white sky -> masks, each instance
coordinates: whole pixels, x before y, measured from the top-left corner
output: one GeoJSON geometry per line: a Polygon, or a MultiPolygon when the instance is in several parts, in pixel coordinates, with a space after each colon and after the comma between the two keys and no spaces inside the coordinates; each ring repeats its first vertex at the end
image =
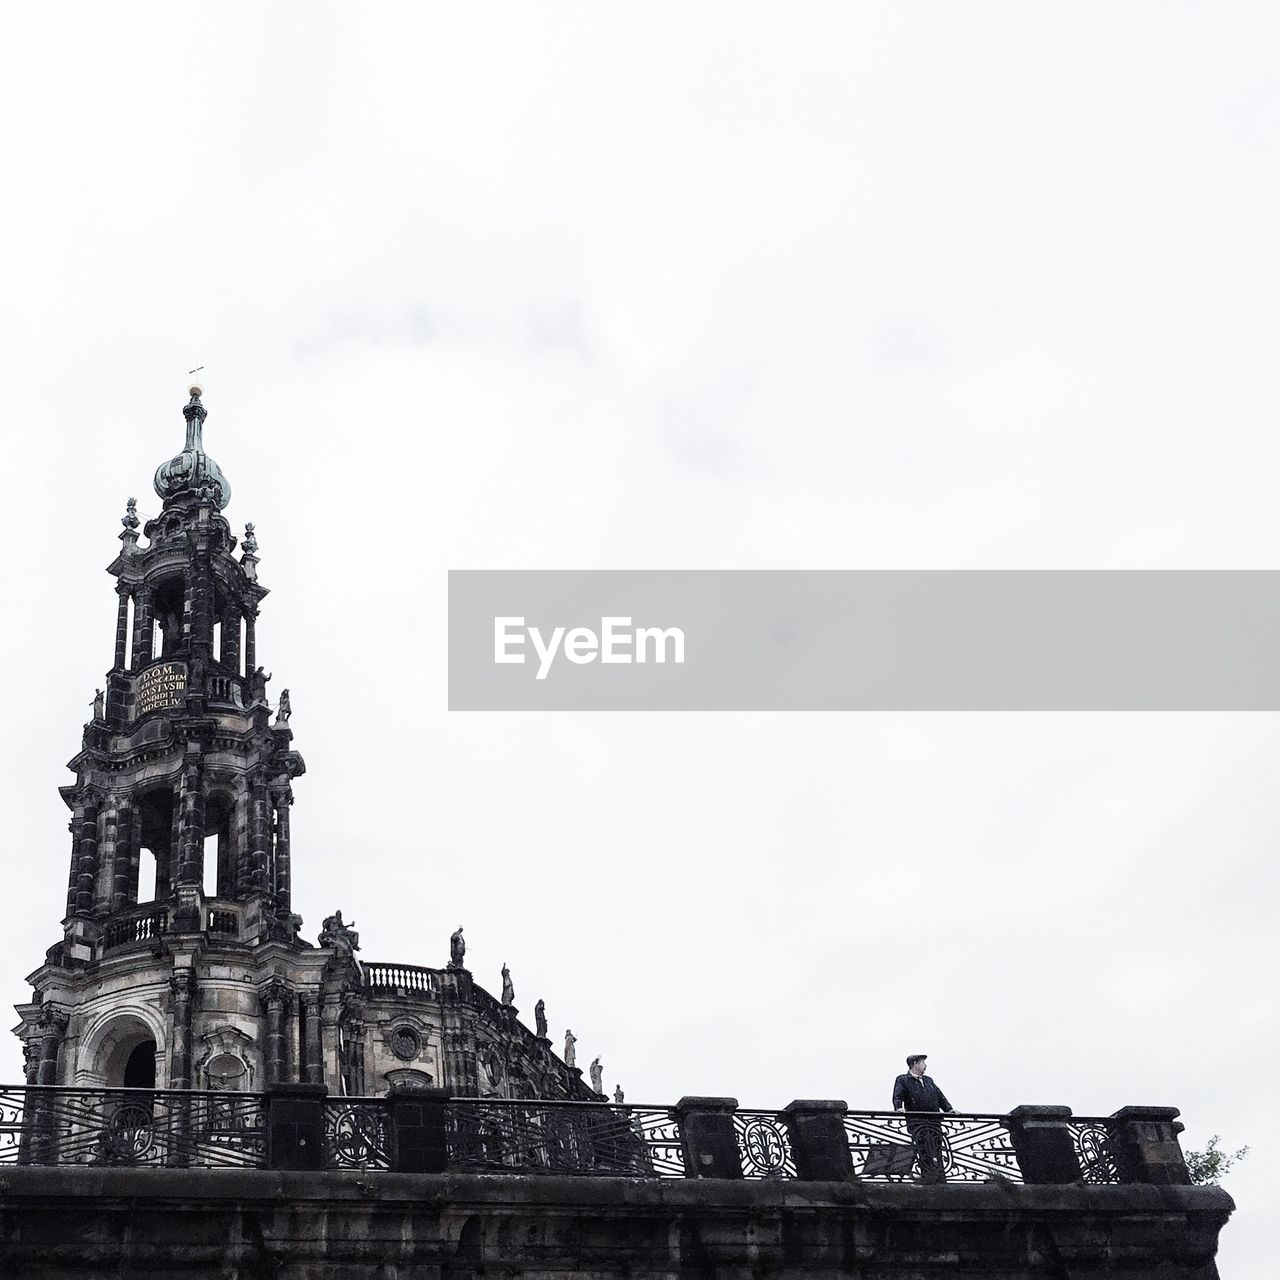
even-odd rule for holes
{"type": "MultiPolygon", "coordinates": [[[[452,567],[1276,567],[1279,12],[1268,4],[908,4],[6,6],[0,64],[1,413],[7,446],[3,768],[8,849],[0,995],[12,1002],[59,929],[70,846],[57,789],[111,655],[116,601],[106,576],[127,495],[154,513],[151,471],[180,446],[186,369],[206,364],[207,446],[232,480],[232,522],[257,521],[266,586],[260,658],[292,692],[296,741],[309,763],[294,806],[295,894],[310,936],[337,905],[360,927],[365,959],[441,964],[460,921],[477,978],[494,991],[505,959],[528,1017],[537,996],[635,1102],[726,1092],[759,1107],[817,1095],[882,1107],[905,1052],[929,1050],[935,1076],[960,1107],[989,1110],[1045,1101],[1101,1113],[1131,1102],[1181,1105],[1193,1146],[1215,1132],[1255,1152],[1227,1182],[1241,1209],[1224,1234],[1224,1275],[1263,1280],[1280,1193],[1275,1112],[1248,1105],[1274,1051],[1278,719],[1271,715],[452,715],[445,712],[445,572],[452,567]]],[[[0,1047],[0,1078],[20,1077],[17,1041],[0,1047]]]]}

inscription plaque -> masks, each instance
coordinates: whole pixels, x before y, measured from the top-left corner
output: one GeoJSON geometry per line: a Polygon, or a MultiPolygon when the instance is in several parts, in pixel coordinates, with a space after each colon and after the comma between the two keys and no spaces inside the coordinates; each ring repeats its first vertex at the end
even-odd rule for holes
{"type": "Polygon", "coordinates": [[[136,718],[157,710],[182,706],[187,686],[187,676],[185,664],[178,662],[163,662],[150,667],[136,678],[134,684],[134,714],[136,718]]]}

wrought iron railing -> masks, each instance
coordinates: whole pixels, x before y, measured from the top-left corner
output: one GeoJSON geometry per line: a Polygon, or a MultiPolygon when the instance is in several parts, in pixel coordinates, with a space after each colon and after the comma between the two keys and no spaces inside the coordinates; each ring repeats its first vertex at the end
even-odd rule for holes
{"type": "Polygon", "coordinates": [[[737,1110],[733,1116],[743,1176],[747,1178],[795,1178],[796,1171],[791,1149],[789,1130],[784,1120],[778,1113],[770,1112],[737,1110]]]}
{"type": "Polygon", "coordinates": [[[0,1087],[0,1164],[255,1167],[265,1164],[265,1127],[263,1095],[250,1093],[42,1087],[0,1087]]]}
{"type": "MultiPolygon", "coordinates": [[[[267,1167],[271,1114],[268,1096],[258,1093],[21,1086],[0,1086],[0,1164],[267,1167]]],[[[466,1097],[447,1099],[432,1098],[443,1139],[443,1168],[467,1172],[681,1178],[700,1165],[686,1149],[690,1139],[677,1108],[589,1102],[466,1097]]],[[[848,1111],[833,1117],[835,1151],[841,1151],[841,1125],[854,1178],[885,1182],[1025,1181],[1010,1132],[1017,1119],[995,1115],[848,1111]]],[[[323,1168],[381,1170],[397,1168],[395,1113],[389,1098],[315,1097],[316,1143],[323,1128],[323,1168]]],[[[801,1174],[793,1142],[803,1143],[790,1113],[736,1109],[724,1130],[745,1179],[794,1179],[801,1174]]],[[[1105,1184],[1140,1179],[1119,1165],[1120,1133],[1115,1118],[1073,1117],[1063,1121],[1083,1184],[1105,1184]]]]}
{"type": "Polygon", "coordinates": [[[324,1113],[325,1163],[327,1167],[343,1169],[387,1169],[391,1167],[389,1142],[390,1130],[386,1099],[370,1098],[333,1098],[326,1100],[324,1113]]]}
{"type": "Polygon", "coordinates": [[[994,1176],[1017,1182],[1023,1180],[1003,1117],[983,1114],[895,1113],[848,1111],[843,1121],[857,1178],[876,1181],[984,1181],[994,1176]]]}
{"type": "Polygon", "coordinates": [[[1090,1184],[1116,1183],[1121,1180],[1114,1137],[1114,1123],[1109,1118],[1073,1117],[1068,1124],[1077,1161],[1084,1182],[1090,1184]]]}
{"type": "Polygon", "coordinates": [[[504,1172],[661,1177],[684,1177],[685,1172],[679,1126],[671,1109],[590,1103],[498,1099],[454,1099],[448,1104],[447,1135],[450,1168],[477,1172],[504,1172]]]}

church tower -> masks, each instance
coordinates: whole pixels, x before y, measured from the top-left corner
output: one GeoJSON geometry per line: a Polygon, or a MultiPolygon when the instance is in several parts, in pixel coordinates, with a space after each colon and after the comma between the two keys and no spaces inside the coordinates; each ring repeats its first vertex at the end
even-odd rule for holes
{"type": "Polygon", "coordinates": [[[183,450],[157,468],[153,482],[163,509],[141,529],[134,499],[128,501],[119,554],[110,566],[118,597],[113,661],[61,793],[70,811],[71,850],[63,934],[31,977],[33,1000],[19,1008],[29,1084],[186,1089],[253,1089],[293,1081],[328,1085],[332,1093],[378,1094],[393,1086],[443,1085],[457,1094],[595,1098],[577,1070],[553,1055],[540,1008],[536,1035],[519,1022],[509,977],[500,1001],[472,981],[458,930],[446,968],[359,962],[359,937],[338,911],[324,922],[317,946],[303,939],[291,899],[290,805],[305,763],[294,747],[287,688],[272,711],[258,651],[257,621],[266,590],[258,581],[254,525],[238,541],[224,515],[231,485],[204,447],[202,389],[191,386],[183,450]]]}

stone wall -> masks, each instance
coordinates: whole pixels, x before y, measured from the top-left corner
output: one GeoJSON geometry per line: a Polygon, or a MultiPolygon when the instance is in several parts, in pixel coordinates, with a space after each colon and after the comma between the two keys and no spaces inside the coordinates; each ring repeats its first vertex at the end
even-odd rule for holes
{"type": "Polygon", "coordinates": [[[8,1280],[217,1276],[221,1280],[405,1280],[475,1277],[562,1280],[569,1276],[649,1280],[757,1280],[763,1276],[914,1280],[963,1275],[988,1280],[1091,1280],[1096,1277],[1160,1280],[1216,1280],[1217,1237],[1234,1204],[1220,1188],[1151,1185],[1026,1187],[999,1182],[925,1187],[844,1182],[644,1181],[632,1179],[257,1171],[19,1167],[0,1171],[0,1274],[8,1280]]]}

